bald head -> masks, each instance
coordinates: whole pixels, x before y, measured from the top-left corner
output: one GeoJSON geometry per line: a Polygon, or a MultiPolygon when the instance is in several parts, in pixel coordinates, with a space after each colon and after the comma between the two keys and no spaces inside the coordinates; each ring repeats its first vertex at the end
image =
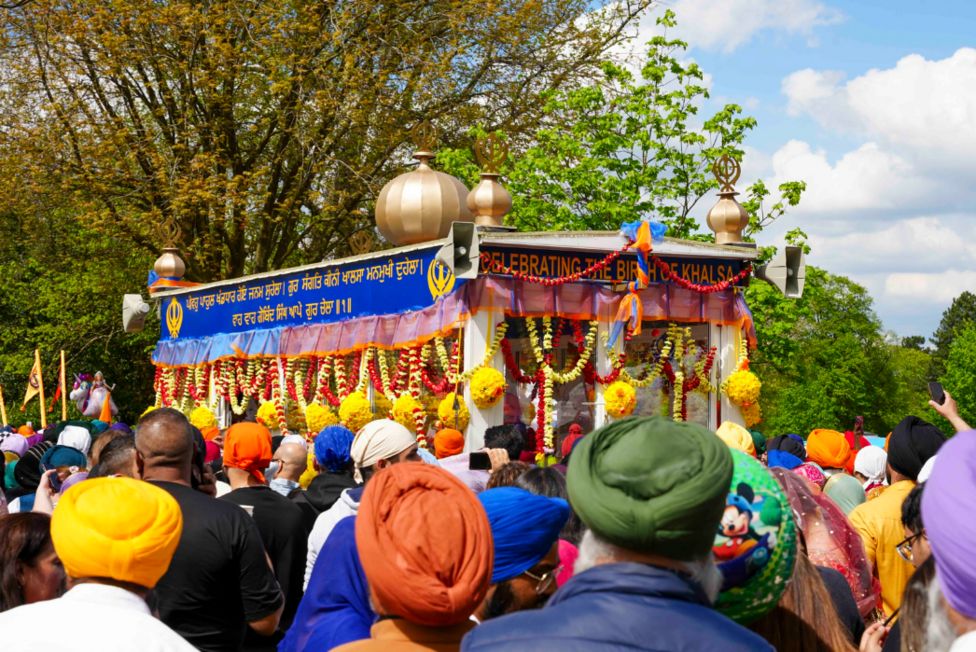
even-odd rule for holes
{"type": "Polygon", "coordinates": [[[183,414],[173,408],[160,408],[149,413],[138,422],[136,429],[136,448],[142,469],[143,478],[147,480],[158,479],[171,479],[172,472],[178,472],[179,477],[184,478],[189,484],[193,447],[193,430],[189,422],[183,414]],[[159,477],[158,472],[163,469],[168,469],[167,478],[159,477]]]}
{"type": "Polygon", "coordinates": [[[299,444],[295,443],[283,443],[278,447],[273,459],[280,460],[283,466],[276,477],[291,480],[297,482],[307,467],[307,452],[305,448],[299,444]]]}

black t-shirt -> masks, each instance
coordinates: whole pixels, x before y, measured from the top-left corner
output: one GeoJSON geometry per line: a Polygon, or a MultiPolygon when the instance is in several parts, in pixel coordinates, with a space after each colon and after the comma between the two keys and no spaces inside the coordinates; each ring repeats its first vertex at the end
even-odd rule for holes
{"type": "Polygon", "coordinates": [[[849,584],[840,572],[831,568],[817,566],[817,569],[825,585],[840,619],[850,633],[852,642],[855,647],[859,646],[861,638],[865,630],[864,622],[859,613],[858,608],[849,584]]]}
{"type": "Polygon", "coordinates": [[[183,517],[183,529],[180,541],[169,568],[155,588],[153,605],[158,611],[160,620],[177,632],[192,645],[206,652],[236,651],[242,648],[248,623],[267,617],[282,605],[282,592],[268,563],[257,526],[245,511],[230,503],[212,498],[187,486],[159,481],[153,483],[170,493],[180,505],[183,517]]]}
{"type": "Polygon", "coordinates": [[[253,486],[233,490],[220,499],[242,506],[249,506],[267,553],[270,558],[285,598],[285,604],[279,628],[284,633],[290,626],[301,598],[307,554],[307,541],[308,533],[305,529],[305,517],[301,508],[292,501],[266,486],[253,486]]]}

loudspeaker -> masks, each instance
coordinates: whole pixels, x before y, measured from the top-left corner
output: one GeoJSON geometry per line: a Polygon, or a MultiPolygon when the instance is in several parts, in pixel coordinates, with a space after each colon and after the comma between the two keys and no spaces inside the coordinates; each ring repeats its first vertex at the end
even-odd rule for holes
{"type": "Polygon", "coordinates": [[[800,298],[803,293],[805,278],[805,257],[801,247],[795,246],[787,246],[778,252],[776,256],[765,265],[760,266],[755,269],[753,274],[755,278],[763,280],[774,286],[785,296],[789,298],[800,298]]]}
{"type": "Polygon", "coordinates": [[[479,242],[476,227],[473,222],[457,221],[452,223],[447,243],[436,253],[436,258],[452,270],[456,278],[472,279],[477,277],[479,269],[479,242]]]}
{"type": "Polygon", "coordinates": [[[146,318],[151,309],[150,305],[143,300],[140,294],[125,294],[123,298],[122,311],[122,318],[123,328],[125,332],[138,332],[142,330],[144,326],[146,318]]]}

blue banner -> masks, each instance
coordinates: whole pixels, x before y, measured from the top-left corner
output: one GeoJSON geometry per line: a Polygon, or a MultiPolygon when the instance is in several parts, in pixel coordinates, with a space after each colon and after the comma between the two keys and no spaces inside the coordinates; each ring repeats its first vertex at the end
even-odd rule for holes
{"type": "Polygon", "coordinates": [[[401,313],[430,306],[440,297],[461,286],[465,279],[456,279],[452,271],[434,258],[440,245],[426,249],[404,252],[342,264],[323,263],[320,267],[213,285],[162,299],[164,328],[160,339],[169,340],[207,337],[221,333],[234,333],[310,323],[336,322],[359,317],[401,313]]]}

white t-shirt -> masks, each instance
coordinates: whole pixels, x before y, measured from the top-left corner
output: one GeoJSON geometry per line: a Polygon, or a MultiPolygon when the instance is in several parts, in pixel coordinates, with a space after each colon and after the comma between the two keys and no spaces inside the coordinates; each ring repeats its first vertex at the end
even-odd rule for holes
{"type": "Polygon", "coordinates": [[[132,592],[110,585],[86,583],[77,585],[60,598],[21,606],[0,614],[0,644],[4,650],[23,652],[49,652],[53,650],[68,649],[74,652],[194,652],[195,648],[167,626],[152,616],[144,600],[132,592]]]}

